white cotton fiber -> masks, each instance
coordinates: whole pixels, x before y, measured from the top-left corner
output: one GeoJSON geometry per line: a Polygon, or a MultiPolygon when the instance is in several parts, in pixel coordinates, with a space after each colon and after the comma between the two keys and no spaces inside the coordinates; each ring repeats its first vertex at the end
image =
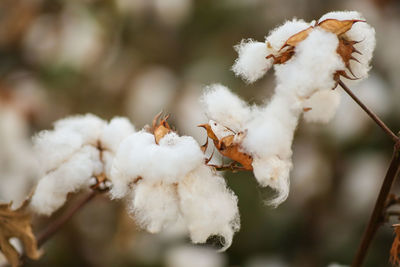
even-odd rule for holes
{"type": "Polygon", "coordinates": [[[31,206],[34,211],[40,214],[49,215],[63,205],[69,192],[75,192],[83,188],[87,188],[91,177],[96,174],[100,173],[102,169],[102,165],[100,161],[98,150],[91,146],[84,146],[81,150],[55,170],[48,173],[39,181],[31,202],[31,206]]]}
{"type": "Polygon", "coordinates": [[[38,134],[33,139],[35,153],[38,159],[39,165],[43,172],[47,172],[56,168],[66,160],[70,158],[70,156],[78,151],[83,145],[83,140],[81,136],[75,132],[68,130],[64,131],[43,131],[38,134]]]}
{"type": "Polygon", "coordinates": [[[192,242],[197,243],[205,243],[210,236],[220,236],[224,238],[222,241],[223,250],[227,249],[230,245],[232,241],[233,235],[240,227],[239,214],[237,204],[237,198],[232,191],[227,188],[223,178],[212,172],[212,170],[206,166],[203,165],[198,168],[186,176],[178,185],[178,192],[180,200],[180,207],[183,217],[187,224],[192,242]]]}
{"type": "Polygon", "coordinates": [[[166,184],[161,182],[153,183],[149,183],[145,181],[140,181],[135,186],[131,194],[132,195],[129,201],[129,209],[135,220],[135,222],[139,224],[141,228],[145,229],[151,233],[157,233],[166,228],[175,224],[179,217],[179,208],[178,206],[179,202],[177,192],[177,186],[173,184],[166,184]]]}
{"type": "Polygon", "coordinates": [[[301,112],[301,103],[294,97],[292,97],[283,92],[275,94],[270,102],[264,107],[259,108],[253,119],[246,124],[246,130],[247,132],[242,144],[243,149],[254,156],[263,157],[269,157],[273,155],[278,155],[284,158],[291,156],[291,146],[294,132],[296,128],[299,116],[301,112]]]}
{"type": "Polygon", "coordinates": [[[359,12],[355,11],[332,11],[334,12],[329,12],[323,15],[318,21],[318,23],[320,23],[325,20],[329,19],[344,20],[365,20],[365,19],[359,12]]]}
{"type": "Polygon", "coordinates": [[[80,116],[75,116],[63,119],[55,123],[54,130],[41,132],[33,139],[35,149],[42,172],[43,178],[40,180],[33,197],[34,200],[32,204],[39,213],[50,215],[53,211],[62,206],[68,193],[77,191],[84,188],[89,188],[89,179],[103,173],[109,178],[110,171],[114,156],[120,142],[130,134],[134,132],[134,128],[127,119],[121,118],[115,118],[109,124],[97,117],[91,114],[80,116]]]}
{"type": "Polygon", "coordinates": [[[91,144],[95,146],[100,135],[102,130],[106,123],[105,121],[92,114],[87,114],[85,115],[80,115],[68,117],[64,119],[58,121],[54,123],[55,131],[62,131],[69,130],[75,132],[81,136],[85,144],[91,144]]]}
{"type": "Polygon", "coordinates": [[[309,111],[304,112],[304,119],[308,122],[328,123],[334,116],[338,107],[340,103],[340,97],[341,97],[340,93],[337,89],[335,90],[330,90],[318,91],[313,94],[310,98],[304,101],[304,108],[309,111]]]}
{"type": "Polygon", "coordinates": [[[117,150],[121,141],[131,134],[135,132],[135,128],[127,118],[119,117],[115,117],[102,129],[102,133],[100,137],[102,148],[109,150],[115,153],[117,150]]]}
{"type": "Polygon", "coordinates": [[[235,46],[238,56],[232,68],[235,74],[240,77],[247,82],[250,83],[254,82],[260,78],[270,69],[272,65],[273,59],[269,59],[265,58],[272,52],[267,49],[266,43],[262,42],[257,42],[249,39],[247,40],[242,40],[241,43],[235,46]]]}
{"type": "Polygon", "coordinates": [[[270,45],[274,55],[276,55],[290,37],[310,27],[311,25],[312,24],[306,22],[303,20],[301,20],[294,19],[290,21],[286,21],[285,23],[278,27],[272,30],[266,38],[267,46],[270,45]]]}
{"type": "MultiPolygon", "coordinates": [[[[355,53],[351,54],[361,63],[353,60],[350,61],[350,66],[352,70],[356,77],[362,79],[367,77],[370,69],[370,62],[372,58],[373,51],[375,47],[376,42],[375,37],[375,30],[370,25],[365,22],[356,22],[349,31],[344,34],[347,40],[360,42],[353,46],[362,54],[355,53]]],[[[327,19],[350,20],[360,20],[365,21],[365,19],[359,12],[353,11],[343,11],[339,12],[331,12],[326,14],[319,19],[319,23],[327,19]]]]}
{"type": "Polygon", "coordinates": [[[289,188],[290,182],[289,177],[290,171],[292,167],[291,159],[283,160],[278,157],[280,156],[274,156],[267,158],[254,158],[252,163],[253,167],[253,171],[256,178],[260,185],[264,187],[268,186],[277,191],[277,195],[265,203],[275,207],[277,206],[287,199],[289,192],[289,188]]]}
{"type": "Polygon", "coordinates": [[[243,128],[244,124],[250,117],[251,111],[246,102],[241,99],[233,93],[226,87],[220,84],[215,84],[207,87],[201,99],[206,115],[211,119],[235,131],[239,131],[243,128]]]}
{"type": "Polygon", "coordinates": [[[173,183],[177,182],[181,179],[189,172],[204,162],[204,156],[198,144],[193,138],[186,136],[179,137],[176,133],[169,133],[161,139],[159,145],[155,143],[154,135],[141,131],[131,135],[122,142],[115,158],[111,172],[111,179],[114,185],[111,191],[113,197],[118,198],[123,197],[127,192],[127,185],[139,177],[141,177],[146,181],[153,182],[162,181],[166,183],[173,183]]]}
{"type": "Polygon", "coordinates": [[[313,93],[318,90],[326,90],[333,89],[335,82],[333,78],[334,73],[338,70],[344,70],[344,64],[340,57],[336,52],[338,41],[337,37],[333,34],[320,29],[316,29],[310,33],[308,37],[297,46],[293,58],[284,64],[279,65],[275,65],[277,80],[278,84],[287,89],[295,92],[296,95],[302,98],[308,98],[313,93]]]}

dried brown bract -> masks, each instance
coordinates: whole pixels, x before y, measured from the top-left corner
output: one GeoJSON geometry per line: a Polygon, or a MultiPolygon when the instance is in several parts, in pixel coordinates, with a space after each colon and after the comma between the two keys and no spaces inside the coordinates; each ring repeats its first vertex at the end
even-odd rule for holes
{"type": "MultiPolygon", "coordinates": [[[[210,124],[203,124],[198,126],[206,129],[208,137],[213,140],[214,145],[221,154],[226,157],[229,158],[235,162],[240,163],[243,167],[239,169],[249,170],[253,170],[252,163],[253,160],[251,155],[244,153],[241,147],[241,143],[245,135],[244,131],[236,133],[226,127],[226,131],[230,131],[230,133],[219,139],[216,134],[213,130],[210,124]]],[[[208,142],[203,146],[203,150],[205,150],[207,146],[208,142]]],[[[235,169],[234,164],[229,168],[235,169]]]]}
{"type": "Polygon", "coordinates": [[[13,203],[5,204],[0,204],[0,249],[7,259],[11,266],[15,267],[20,265],[20,256],[14,247],[10,243],[10,238],[18,238],[22,243],[26,256],[32,259],[37,259],[41,256],[37,248],[36,238],[33,234],[31,226],[31,216],[27,213],[26,209],[28,202],[27,200],[21,207],[15,210],[12,210],[11,205],[13,203]]]}

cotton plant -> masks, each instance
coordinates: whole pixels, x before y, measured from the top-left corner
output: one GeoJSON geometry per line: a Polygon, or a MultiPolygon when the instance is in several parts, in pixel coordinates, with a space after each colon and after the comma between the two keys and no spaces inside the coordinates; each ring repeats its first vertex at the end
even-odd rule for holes
{"type": "Polygon", "coordinates": [[[231,190],[227,188],[225,181],[221,175],[205,164],[205,156],[197,142],[191,136],[180,136],[171,129],[165,118],[158,124],[154,123],[151,131],[142,130],[131,135],[122,142],[114,160],[110,176],[113,186],[110,192],[112,198],[127,198],[130,213],[141,227],[152,233],[156,233],[162,230],[183,222],[190,234],[191,240],[195,243],[205,243],[210,236],[222,236],[223,249],[228,248],[232,241],[233,235],[239,228],[240,224],[237,203],[237,198],[231,190]]]}
{"type": "Polygon", "coordinates": [[[366,23],[365,19],[357,12],[335,12],[327,13],[318,20],[310,23],[296,19],[286,22],[269,33],[264,42],[257,42],[250,39],[244,40],[235,47],[239,56],[231,69],[248,83],[254,82],[260,78],[274,65],[277,85],[273,96],[262,106],[250,106],[224,86],[218,84],[209,86],[202,98],[205,111],[211,121],[203,126],[221,154],[233,160],[233,165],[240,163],[240,168],[253,171],[256,179],[262,187],[269,186],[277,191],[277,195],[267,203],[277,206],[287,198],[289,191],[289,176],[292,165],[292,143],[295,130],[302,115],[307,122],[327,122],[332,119],[340,102],[340,94],[334,90],[340,78],[360,80],[368,76],[369,65],[375,45],[374,29],[366,23]]]}
{"type": "MultiPolygon", "coordinates": [[[[243,170],[252,171],[259,184],[276,190],[277,195],[268,202],[275,207],[283,202],[289,195],[289,177],[292,166],[292,144],[295,131],[301,117],[310,122],[328,122],[333,118],[340,101],[340,95],[334,90],[342,78],[360,80],[367,77],[375,44],[374,29],[368,25],[363,17],[358,12],[332,12],[311,23],[295,19],[287,22],[271,31],[263,43],[248,39],[235,46],[239,56],[231,69],[248,83],[257,81],[274,65],[276,84],[273,96],[261,105],[250,105],[221,84],[210,85],[200,99],[209,122],[199,125],[205,128],[208,136],[206,144],[201,147],[191,136],[180,136],[167,122],[168,116],[160,120],[160,115],[156,116],[152,125],[137,131],[127,118],[117,117],[108,122],[90,114],[65,118],[55,122],[53,130],[42,131],[34,137],[34,147],[41,170],[41,177],[29,202],[24,203],[35,213],[49,215],[65,204],[68,194],[89,189],[107,193],[112,200],[123,200],[127,203],[128,211],[140,227],[151,233],[157,233],[177,225],[184,225],[193,243],[205,243],[208,239],[216,236],[221,237],[222,251],[231,245],[233,236],[240,226],[237,196],[228,188],[219,170],[243,170]],[[209,138],[221,155],[231,159],[232,163],[228,165],[211,164],[211,158],[206,157],[209,138]]],[[[16,218],[19,214],[10,210],[8,205],[0,206],[16,218]]],[[[32,233],[30,227],[28,233],[31,239],[32,233]]]]}
{"type": "Polygon", "coordinates": [[[109,176],[113,159],[120,142],[126,137],[135,131],[133,126],[127,119],[118,117],[113,119],[109,122],[103,120],[94,115],[88,114],[87,115],[70,117],[57,121],[54,125],[54,129],[42,131],[34,137],[34,147],[41,169],[41,178],[38,183],[31,200],[31,208],[38,214],[50,215],[64,204],[67,198],[68,193],[76,192],[83,189],[88,189],[99,182],[99,186],[104,188],[110,185],[104,178],[109,176]]]}

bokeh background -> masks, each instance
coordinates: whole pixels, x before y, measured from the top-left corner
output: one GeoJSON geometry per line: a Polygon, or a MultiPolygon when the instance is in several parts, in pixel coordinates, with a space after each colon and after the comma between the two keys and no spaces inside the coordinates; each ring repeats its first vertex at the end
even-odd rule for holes
{"type": "MultiPolygon", "coordinates": [[[[31,144],[31,136],[40,130],[51,127],[52,122],[65,116],[90,112],[107,119],[117,115],[129,117],[138,129],[151,122],[154,115],[162,110],[171,114],[170,122],[180,134],[192,135],[202,144],[205,140],[205,133],[195,125],[207,122],[198,101],[205,86],[214,83],[222,83],[251,103],[264,103],[274,90],[273,70],[253,85],[246,85],[230,71],[237,54],[232,47],[246,37],[262,41],[270,29],[294,17],[311,21],[332,10],[356,10],[362,12],[372,26],[376,28],[377,45],[369,78],[359,84],[348,83],[355,93],[395,131],[400,129],[400,2],[395,0],[279,0],[32,0],[1,0],[0,5],[0,200],[19,204],[39,178],[31,144]]],[[[217,253],[208,246],[191,246],[186,236],[178,229],[154,236],[140,231],[125,211],[123,203],[110,201],[105,197],[98,197],[86,206],[44,247],[46,253],[38,262],[26,261],[26,266],[160,266],[174,267],[193,266],[205,267],[234,266],[258,267],[327,266],[331,263],[350,264],[380,187],[392,151],[390,139],[343,93],[341,106],[334,120],[326,126],[300,122],[294,141],[294,168],[291,175],[291,191],[288,200],[276,209],[263,205],[272,192],[258,187],[252,173],[225,173],[226,181],[238,196],[241,216],[241,231],[234,236],[233,245],[224,253],[217,253]]],[[[388,266],[389,251],[393,237],[392,230],[389,224],[379,230],[364,266],[388,266]]],[[[36,217],[34,231],[39,232],[51,219],[36,217]]],[[[77,196],[71,196],[72,203],[77,196]]]]}

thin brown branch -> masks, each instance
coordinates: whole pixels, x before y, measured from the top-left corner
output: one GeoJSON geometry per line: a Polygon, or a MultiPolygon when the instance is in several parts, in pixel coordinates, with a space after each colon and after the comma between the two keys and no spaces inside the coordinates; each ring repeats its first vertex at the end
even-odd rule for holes
{"type": "Polygon", "coordinates": [[[399,217],[400,219],[400,211],[388,211],[384,214],[388,217],[399,217]]]}
{"type": "Polygon", "coordinates": [[[398,141],[395,146],[391,161],[378,196],[375,206],[363,236],[355,257],[352,264],[352,267],[358,267],[362,265],[365,259],[369,247],[377,230],[385,220],[385,212],[387,205],[387,200],[393,183],[395,179],[398,174],[400,167],[400,161],[399,148],[400,144],[398,141]]]}
{"type": "Polygon", "coordinates": [[[84,206],[98,194],[98,191],[92,190],[91,192],[83,197],[78,201],[63,214],[54,221],[48,225],[48,226],[43,232],[39,233],[37,239],[37,243],[38,247],[42,246],[46,241],[50,239],[53,235],[59,231],[66,222],[84,206]]]}
{"type": "Polygon", "coordinates": [[[346,86],[343,82],[344,81],[339,80],[338,83],[351,98],[367,113],[376,124],[381,127],[381,128],[395,143],[399,141],[399,137],[391,131],[389,127],[372,111],[356,96],[354,94],[349,87],[346,86]]]}

